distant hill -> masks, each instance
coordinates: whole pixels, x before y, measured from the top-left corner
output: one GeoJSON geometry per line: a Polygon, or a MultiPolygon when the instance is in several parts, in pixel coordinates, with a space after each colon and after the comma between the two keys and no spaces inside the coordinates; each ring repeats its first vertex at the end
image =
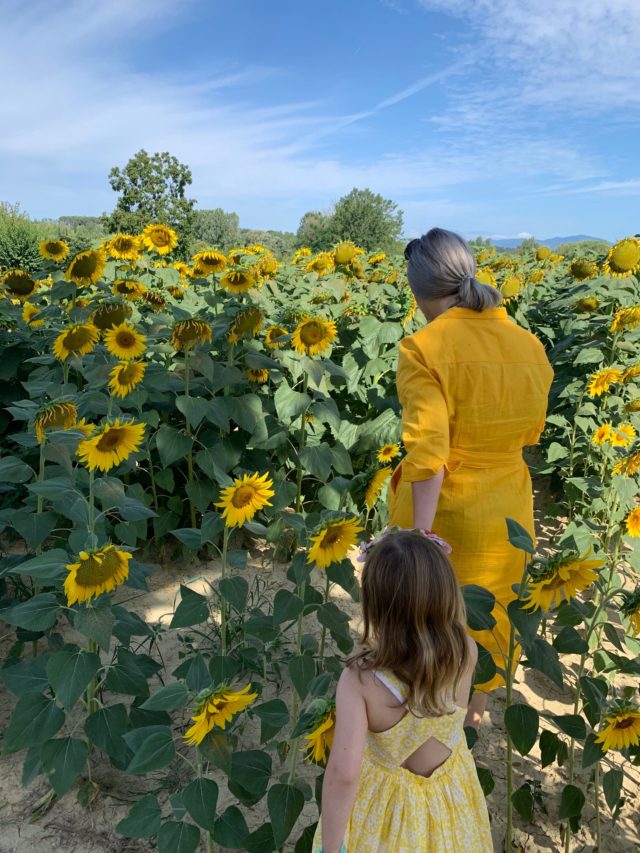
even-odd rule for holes
{"type": "MultiPolygon", "coordinates": [[[[572,235],[564,237],[556,237],[544,239],[536,238],[537,242],[552,248],[556,248],[560,244],[587,241],[610,242],[601,238],[586,235],[572,235]]],[[[519,247],[524,240],[521,238],[512,238],[510,239],[500,239],[495,241],[495,245],[499,248],[511,249],[519,247]]]]}

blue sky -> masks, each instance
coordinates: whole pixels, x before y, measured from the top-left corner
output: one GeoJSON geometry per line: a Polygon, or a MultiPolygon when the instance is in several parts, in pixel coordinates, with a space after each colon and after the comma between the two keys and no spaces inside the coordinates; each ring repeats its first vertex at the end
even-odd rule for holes
{"type": "Polygon", "coordinates": [[[0,0],[0,72],[4,82],[0,99],[0,200],[19,203],[33,217],[99,213],[112,209],[115,197],[106,179],[111,166],[122,165],[137,149],[168,150],[193,168],[192,194],[200,207],[220,207],[238,212],[243,227],[295,229],[304,211],[326,210],[353,187],[367,187],[397,201],[405,213],[405,235],[413,236],[436,224],[465,234],[510,237],[529,233],[541,238],[581,233],[613,239],[639,231],[640,168],[636,151],[640,116],[640,2],[633,0],[260,0],[0,0]]]}

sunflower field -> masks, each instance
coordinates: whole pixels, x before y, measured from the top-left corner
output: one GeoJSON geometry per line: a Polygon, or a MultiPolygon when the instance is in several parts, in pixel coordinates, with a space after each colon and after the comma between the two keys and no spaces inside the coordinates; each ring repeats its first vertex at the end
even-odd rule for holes
{"type": "MultiPolygon", "coordinates": [[[[71,257],[63,240],[43,241],[39,279],[17,269],[1,271],[0,558],[1,683],[14,697],[1,745],[5,758],[22,757],[22,785],[40,790],[39,817],[73,799],[89,812],[107,795],[100,784],[104,767],[138,792],[111,831],[129,849],[189,853],[198,850],[309,851],[319,812],[322,772],[332,744],[335,683],[357,637],[358,574],[353,548],[384,527],[386,486],[403,450],[394,379],[398,340],[421,325],[400,258],[366,254],[349,241],[315,255],[303,248],[284,260],[258,245],[197,253],[189,265],[171,260],[178,236],[169,227],[152,223],[139,235],[121,234],[71,257]],[[182,572],[170,613],[149,615],[141,601],[182,572]]],[[[640,239],[629,236],[603,256],[564,258],[543,247],[523,256],[479,251],[477,278],[500,289],[512,317],[544,341],[556,372],[544,441],[532,460],[538,482],[545,482],[554,534],[535,546],[526,532],[505,518],[505,536],[522,552],[523,578],[508,609],[513,632],[504,662],[506,689],[495,699],[502,748],[499,769],[478,758],[478,772],[489,801],[496,845],[517,843],[518,834],[539,822],[558,824],[556,840],[567,851],[615,837],[621,851],[637,816],[628,800],[638,782],[640,759],[640,554],[634,546],[640,535],[640,363],[638,356],[640,239]],[[562,714],[547,708],[548,696],[564,702],[562,714]],[[507,795],[491,797],[497,782],[507,795]]],[[[492,628],[495,601],[487,589],[464,588],[470,627],[492,628]]],[[[492,678],[497,665],[480,649],[478,682],[492,678]]]]}

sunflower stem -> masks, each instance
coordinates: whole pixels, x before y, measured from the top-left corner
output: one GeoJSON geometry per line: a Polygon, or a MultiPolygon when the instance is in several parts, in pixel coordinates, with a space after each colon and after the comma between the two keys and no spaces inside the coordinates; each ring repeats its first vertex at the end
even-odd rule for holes
{"type": "MultiPolygon", "coordinates": [[[[196,509],[191,496],[192,491],[191,488],[193,481],[193,454],[191,446],[187,454],[188,482],[188,491],[191,525],[192,529],[196,527],[196,509]]],[[[189,349],[185,349],[184,358],[184,394],[187,399],[190,395],[189,357],[189,349]]],[[[191,437],[191,428],[188,415],[185,415],[185,427],[186,435],[191,437]]]]}
{"type": "MultiPolygon", "coordinates": [[[[202,756],[199,748],[196,748],[196,772],[198,778],[203,778],[203,765],[202,756]]],[[[212,837],[211,833],[207,831],[205,837],[205,845],[206,853],[212,853],[213,848],[212,845],[212,837]]]]}
{"type": "MultiPolygon", "coordinates": [[[[227,653],[227,612],[225,599],[220,594],[220,608],[221,630],[221,652],[224,657],[227,653]]],[[[223,543],[221,559],[221,580],[227,576],[227,556],[230,533],[231,528],[225,525],[223,533],[223,543]]]]}
{"type": "Polygon", "coordinates": [[[149,473],[152,492],[154,509],[159,514],[159,508],[157,490],[154,472],[154,468],[153,463],[151,452],[149,447],[147,447],[147,457],[149,465],[149,473]]]}
{"type": "Polygon", "coordinates": [[[601,849],[601,822],[600,805],[599,801],[600,797],[600,761],[597,761],[594,768],[594,796],[595,818],[595,842],[594,853],[600,853],[601,849]]]}
{"type": "Polygon", "coordinates": [[[88,521],[90,546],[91,549],[97,547],[97,539],[95,533],[95,518],[94,495],[94,479],[95,473],[93,469],[89,473],[89,494],[88,507],[89,517],[88,521]]]}
{"type": "MultiPolygon", "coordinates": [[[[324,672],[324,660],[326,640],[327,629],[325,625],[323,625],[321,635],[319,654],[319,668],[320,672],[324,672]]],[[[324,594],[324,604],[328,602],[330,594],[330,581],[328,575],[326,577],[326,582],[324,594]]]]}
{"type": "MultiPolygon", "coordinates": [[[[299,435],[297,463],[297,483],[295,507],[295,512],[300,513],[302,509],[302,489],[303,471],[302,466],[301,453],[305,446],[306,440],[306,410],[300,415],[301,421],[299,435]]],[[[308,374],[305,372],[303,380],[303,389],[302,393],[306,395],[308,386],[308,374]]]]}
{"type": "MultiPolygon", "coordinates": [[[[295,781],[297,765],[299,754],[299,746],[300,738],[298,737],[292,741],[291,750],[291,759],[288,781],[290,785],[295,781]]],[[[296,656],[300,656],[302,649],[302,634],[303,630],[304,608],[298,616],[296,635],[296,656]]],[[[291,716],[292,724],[292,732],[296,728],[300,706],[300,700],[297,691],[294,691],[291,716]]],[[[304,581],[300,586],[300,597],[304,602],[306,588],[306,584],[304,581]]]]}

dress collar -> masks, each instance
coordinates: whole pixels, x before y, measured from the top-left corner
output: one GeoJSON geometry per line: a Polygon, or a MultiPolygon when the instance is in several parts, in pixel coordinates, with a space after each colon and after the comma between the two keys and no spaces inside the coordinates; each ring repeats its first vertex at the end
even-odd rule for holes
{"type": "Polygon", "coordinates": [[[441,320],[455,320],[462,319],[485,320],[504,320],[509,318],[505,307],[500,306],[486,309],[480,312],[469,308],[453,306],[442,313],[432,320],[431,323],[441,320]]]}

